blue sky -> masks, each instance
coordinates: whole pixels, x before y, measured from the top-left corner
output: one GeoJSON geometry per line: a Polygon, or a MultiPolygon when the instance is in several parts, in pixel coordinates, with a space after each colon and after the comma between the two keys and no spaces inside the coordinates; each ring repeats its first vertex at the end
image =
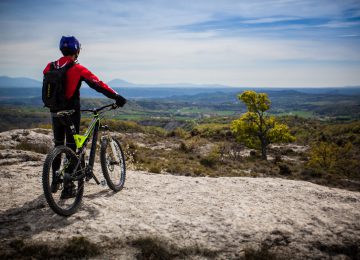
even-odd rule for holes
{"type": "Polygon", "coordinates": [[[59,58],[58,43],[62,35],[74,35],[83,43],[79,62],[90,69],[105,82],[118,78],[137,83],[174,83],[178,82],[216,84],[246,87],[310,87],[351,86],[360,85],[360,0],[262,0],[245,1],[225,0],[221,1],[209,0],[158,1],[114,0],[95,1],[87,0],[40,1],[0,0],[0,74],[15,77],[23,76],[41,80],[43,67],[50,61],[59,58]]]}

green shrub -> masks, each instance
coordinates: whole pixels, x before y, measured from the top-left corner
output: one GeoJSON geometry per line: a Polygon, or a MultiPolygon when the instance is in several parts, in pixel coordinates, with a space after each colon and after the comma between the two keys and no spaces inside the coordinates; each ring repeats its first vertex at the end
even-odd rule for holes
{"type": "Polygon", "coordinates": [[[160,127],[152,126],[145,126],[147,127],[143,127],[145,133],[149,134],[153,134],[160,137],[164,137],[167,136],[168,132],[164,129],[160,127]]]}
{"type": "Polygon", "coordinates": [[[321,169],[317,169],[305,167],[301,172],[301,176],[305,179],[320,178],[327,174],[321,169]]]}
{"type": "Polygon", "coordinates": [[[359,150],[354,146],[350,143],[342,143],[342,146],[339,146],[333,143],[325,142],[320,142],[318,143],[314,143],[310,151],[310,156],[309,160],[306,165],[307,167],[312,169],[317,172],[322,171],[326,171],[327,173],[346,177],[351,178],[360,179],[360,177],[357,173],[360,166],[360,161],[359,163],[358,156],[359,150]]]}
{"type": "Polygon", "coordinates": [[[179,146],[179,150],[187,153],[188,152],[192,151],[191,147],[187,147],[189,146],[183,141],[182,140],[179,146]]]}
{"type": "Polygon", "coordinates": [[[198,167],[194,169],[193,168],[193,172],[195,176],[204,176],[205,175],[204,172],[205,172],[203,168],[198,167]]]}
{"type": "Polygon", "coordinates": [[[168,172],[172,174],[180,174],[184,172],[184,167],[181,163],[175,162],[173,163],[169,162],[171,163],[167,165],[166,170],[168,172]]]}
{"type": "Polygon", "coordinates": [[[292,171],[289,166],[285,163],[280,163],[279,165],[278,163],[279,170],[279,174],[281,175],[288,176],[292,174],[292,171]]]}
{"type": "Polygon", "coordinates": [[[188,137],[189,135],[189,133],[185,130],[181,128],[176,128],[176,129],[172,131],[167,134],[168,137],[176,137],[184,139],[188,137]]]}
{"type": "Polygon", "coordinates": [[[231,133],[230,129],[229,124],[209,123],[205,124],[201,124],[196,126],[191,130],[191,134],[192,136],[196,136],[198,135],[202,137],[208,138],[221,139],[228,137],[230,135],[231,137],[231,133]]]}
{"type": "Polygon", "coordinates": [[[206,167],[213,168],[214,168],[217,162],[217,159],[213,156],[207,156],[205,157],[200,159],[200,164],[206,167]]]}
{"type": "Polygon", "coordinates": [[[250,157],[259,157],[259,156],[255,150],[251,150],[250,153],[250,157]]]}
{"type": "Polygon", "coordinates": [[[196,147],[198,147],[200,144],[198,140],[196,139],[191,139],[188,141],[181,141],[179,146],[179,150],[186,153],[189,153],[194,151],[196,147]]]}
{"type": "Polygon", "coordinates": [[[157,164],[151,164],[149,168],[149,172],[154,173],[161,173],[161,166],[160,166],[157,164]]]}
{"type": "MultiPolygon", "coordinates": [[[[108,125],[111,130],[113,131],[120,132],[145,132],[145,131],[144,127],[133,121],[127,121],[112,119],[107,119],[102,122],[102,124],[107,125],[108,125]]],[[[85,120],[81,122],[81,125],[85,125],[83,126],[86,127],[89,125],[90,121],[90,119],[83,119],[85,120]]]]}

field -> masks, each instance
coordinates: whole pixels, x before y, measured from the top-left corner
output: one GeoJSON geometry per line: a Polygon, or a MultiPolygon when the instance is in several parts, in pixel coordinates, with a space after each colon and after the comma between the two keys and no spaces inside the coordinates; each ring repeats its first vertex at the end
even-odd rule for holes
{"type": "MultiPolygon", "coordinates": [[[[113,113],[109,114],[110,118],[135,121],[141,124],[163,126],[169,122],[173,122],[174,129],[185,122],[201,120],[205,118],[215,118],[222,117],[229,121],[240,116],[247,108],[238,101],[237,96],[243,90],[239,89],[156,89],[118,90],[120,92],[129,93],[126,97],[130,100],[125,107],[113,113]],[[145,94],[146,98],[140,98],[145,94]]],[[[298,116],[304,118],[314,118],[319,120],[348,122],[360,119],[360,91],[356,92],[357,88],[350,88],[346,93],[346,87],[341,91],[336,91],[329,89],[313,90],[314,94],[309,90],[287,90],[265,89],[259,90],[267,93],[272,102],[270,113],[279,116],[298,116]]],[[[42,108],[42,102],[40,96],[39,89],[30,88],[24,89],[18,88],[12,89],[0,88],[0,116],[2,120],[0,127],[0,131],[22,127],[31,127],[41,123],[50,123],[50,119],[46,109],[42,108]]],[[[97,98],[96,92],[84,87],[82,107],[93,108],[109,102],[105,99],[97,98]]]]}
{"type": "MultiPolygon", "coordinates": [[[[269,147],[269,161],[261,161],[258,151],[249,149],[242,144],[237,143],[230,129],[230,123],[246,111],[246,107],[237,100],[237,93],[225,91],[197,93],[171,96],[160,98],[131,98],[124,108],[108,112],[105,121],[118,135],[127,147],[128,154],[133,168],[158,173],[166,173],[190,176],[273,176],[294,179],[304,179],[330,186],[343,187],[354,190],[360,190],[360,177],[357,170],[360,166],[357,157],[360,145],[360,95],[340,94],[331,92],[315,93],[307,93],[291,90],[268,90],[268,94],[272,102],[269,113],[276,116],[278,120],[288,125],[296,140],[293,144],[269,147]],[[317,160],[323,156],[315,147],[324,147],[331,156],[331,163],[323,164],[317,160]]],[[[0,131],[20,128],[51,128],[51,121],[48,109],[41,107],[40,97],[26,96],[22,98],[3,96],[0,113],[0,131]]],[[[92,98],[82,98],[82,108],[94,108],[112,102],[106,99],[92,98]]],[[[89,121],[89,114],[84,113],[82,117],[82,130],[89,121]]],[[[162,94],[172,93],[168,90],[162,94]]],[[[28,148],[25,144],[23,150],[28,148]]],[[[25,94],[30,94],[28,89],[25,94]]]]}

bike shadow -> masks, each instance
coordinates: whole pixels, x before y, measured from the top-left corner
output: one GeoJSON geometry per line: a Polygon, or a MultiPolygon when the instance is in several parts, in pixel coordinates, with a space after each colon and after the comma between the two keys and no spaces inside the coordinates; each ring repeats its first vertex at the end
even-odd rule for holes
{"type": "MultiPolygon", "coordinates": [[[[63,228],[80,221],[83,222],[83,219],[95,219],[99,214],[99,210],[95,207],[91,205],[83,203],[75,214],[69,217],[63,217],[58,215],[51,210],[47,204],[44,195],[39,195],[39,196],[25,203],[21,206],[8,209],[0,213],[0,240],[18,237],[28,238],[40,233],[47,231],[49,232],[60,233],[63,228]]],[[[76,231],[72,232],[76,234],[76,231]]]]}
{"type": "Polygon", "coordinates": [[[97,198],[102,196],[107,197],[111,197],[118,193],[111,190],[102,190],[100,191],[89,194],[85,194],[84,197],[84,198],[88,199],[92,199],[97,198]]]}

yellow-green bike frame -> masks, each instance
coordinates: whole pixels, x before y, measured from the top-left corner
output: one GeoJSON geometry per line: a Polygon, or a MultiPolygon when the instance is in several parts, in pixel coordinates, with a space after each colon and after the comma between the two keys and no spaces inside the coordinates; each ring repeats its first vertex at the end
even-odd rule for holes
{"type": "Polygon", "coordinates": [[[86,149],[87,144],[91,135],[93,136],[92,141],[88,164],[85,168],[85,172],[82,174],[77,176],[76,178],[81,178],[85,175],[87,179],[93,178],[98,185],[100,183],[97,179],[92,170],[94,165],[95,159],[96,147],[98,136],[99,129],[100,127],[108,132],[106,138],[107,136],[113,154],[116,154],[116,150],[109,132],[109,128],[106,125],[102,126],[101,123],[101,116],[102,112],[99,112],[106,108],[111,107],[111,109],[116,109],[116,104],[110,104],[97,109],[90,110],[86,109],[87,110],[80,110],[83,112],[93,112],[93,118],[87,130],[84,135],[77,134],[73,123],[69,121],[71,130],[74,138],[77,149],[77,155],[79,156],[79,160],[78,164],[75,168],[76,172],[79,167],[82,168],[80,162],[84,160],[86,149]]]}

